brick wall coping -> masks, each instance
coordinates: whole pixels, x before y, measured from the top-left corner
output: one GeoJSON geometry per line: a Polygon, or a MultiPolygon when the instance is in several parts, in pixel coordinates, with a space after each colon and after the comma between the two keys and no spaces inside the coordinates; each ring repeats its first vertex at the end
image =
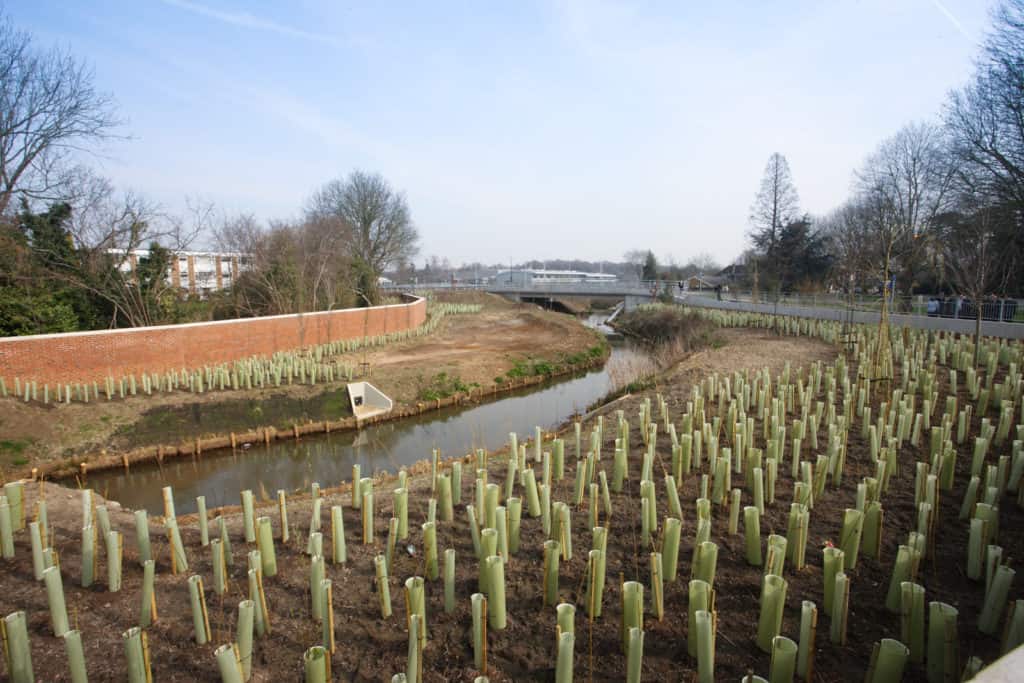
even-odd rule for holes
{"type": "Polygon", "coordinates": [[[255,357],[268,357],[278,352],[294,351],[332,342],[414,330],[426,321],[426,299],[404,294],[405,303],[363,308],[349,308],[315,312],[168,325],[0,338],[0,376],[6,380],[8,391],[14,378],[36,381],[43,388],[52,383],[66,384],[95,381],[183,368],[194,368],[255,357]]]}
{"type": "Polygon", "coordinates": [[[372,311],[406,307],[417,304],[423,298],[410,294],[402,293],[403,298],[409,299],[405,303],[368,307],[361,307],[310,312],[220,320],[125,328],[112,328],[100,330],[89,330],[70,332],[0,337],[0,344],[64,339],[94,335],[139,334],[157,331],[178,330],[185,330],[189,328],[252,323],[256,321],[270,321],[291,318],[319,317],[351,311],[364,311],[368,313],[372,311]]]}

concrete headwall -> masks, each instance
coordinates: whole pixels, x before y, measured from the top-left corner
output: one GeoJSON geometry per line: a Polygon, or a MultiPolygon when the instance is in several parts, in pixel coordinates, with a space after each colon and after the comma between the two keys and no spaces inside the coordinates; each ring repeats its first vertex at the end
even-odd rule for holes
{"type": "Polygon", "coordinates": [[[108,376],[159,372],[226,362],[256,355],[266,355],[335,341],[373,336],[414,329],[426,321],[426,300],[409,296],[407,303],[384,306],[178,325],[0,338],[0,375],[12,389],[14,377],[41,383],[102,381],[108,376]]]}

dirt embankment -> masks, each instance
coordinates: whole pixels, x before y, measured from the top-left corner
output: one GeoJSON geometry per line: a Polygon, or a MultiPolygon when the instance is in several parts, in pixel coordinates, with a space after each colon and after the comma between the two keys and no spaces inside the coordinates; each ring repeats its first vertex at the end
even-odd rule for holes
{"type": "MultiPolygon", "coordinates": [[[[346,425],[352,415],[344,382],[198,394],[179,393],[55,405],[26,404],[12,397],[0,401],[0,473],[8,477],[26,475],[32,467],[73,469],[81,459],[91,460],[105,452],[113,456],[142,447],[161,445],[171,447],[193,443],[196,437],[220,435],[227,446],[230,432],[243,433],[270,427],[279,432],[290,432],[311,422],[346,425]]],[[[341,360],[358,368],[359,378],[370,381],[395,400],[397,415],[415,412],[457,396],[478,396],[602,360],[604,339],[569,316],[549,312],[529,304],[514,304],[495,296],[479,293],[461,293],[442,299],[484,305],[479,313],[446,316],[436,330],[423,338],[345,354],[341,360]]]]}

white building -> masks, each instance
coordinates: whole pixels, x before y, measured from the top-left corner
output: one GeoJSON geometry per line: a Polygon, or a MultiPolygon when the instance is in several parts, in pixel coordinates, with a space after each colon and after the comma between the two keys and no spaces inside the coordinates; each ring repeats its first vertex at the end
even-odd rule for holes
{"type": "MultiPolygon", "coordinates": [[[[166,279],[168,283],[188,294],[195,296],[205,296],[212,292],[229,288],[237,279],[240,272],[249,269],[249,258],[248,254],[234,253],[190,251],[180,251],[172,256],[166,279]]],[[[130,250],[118,268],[126,274],[134,271],[140,259],[148,258],[150,251],[143,249],[130,250]]],[[[119,249],[110,249],[107,253],[124,255],[126,251],[119,249]]]]}
{"type": "Polygon", "coordinates": [[[597,283],[615,282],[617,278],[615,274],[593,273],[578,271],[538,269],[515,269],[499,271],[496,276],[494,281],[496,285],[515,286],[541,286],[551,284],[597,283]]]}

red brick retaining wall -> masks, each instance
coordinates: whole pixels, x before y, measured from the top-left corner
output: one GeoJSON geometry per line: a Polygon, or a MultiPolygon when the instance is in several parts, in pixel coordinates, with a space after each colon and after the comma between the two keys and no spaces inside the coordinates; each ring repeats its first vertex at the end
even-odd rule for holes
{"type": "Polygon", "coordinates": [[[197,367],[341,340],[373,336],[414,329],[426,321],[426,300],[410,296],[410,303],[367,308],[176,325],[101,331],[0,338],[0,377],[4,377],[10,392],[15,377],[50,384],[58,382],[103,381],[108,376],[119,378],[125,375],[197,367]]]}

